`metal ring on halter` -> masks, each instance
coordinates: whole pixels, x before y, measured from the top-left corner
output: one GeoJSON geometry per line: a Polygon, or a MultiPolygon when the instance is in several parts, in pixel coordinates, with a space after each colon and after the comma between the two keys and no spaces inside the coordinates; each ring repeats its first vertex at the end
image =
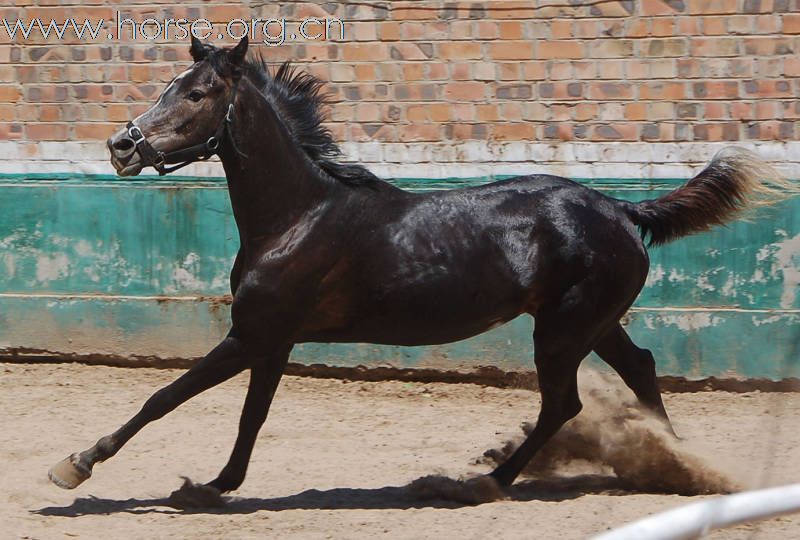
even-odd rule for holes
{"type": "Polygon", "coordinates": [[[214,135],[207,140],[206,145],[206,146],[209,150],[214,151],[218,149],[219,145],[219,141],[214,135]]]}
{"type": "Polygon", "coordinates": [[[136,125],[131,125],[128,130],[128,134],[131,138],[135,144],[137,144],[146,139],[140,129],[136,125]]]}

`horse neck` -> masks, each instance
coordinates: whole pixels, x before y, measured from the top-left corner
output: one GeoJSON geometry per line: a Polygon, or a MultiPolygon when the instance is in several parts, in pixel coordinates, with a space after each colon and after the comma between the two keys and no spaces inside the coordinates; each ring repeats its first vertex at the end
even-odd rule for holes
{"type": "Polygon", "coordinates": [[[332,196],[332,192],[341,188],[336,181],[326,176],[315,166],[292,136],[272,106],[247,79],[241,79],[232,131],[236,146],[227,137],[219,152],[226,174],[233,211],[243,249],[253,239],[278,238],[307,213],[332,196]]]}

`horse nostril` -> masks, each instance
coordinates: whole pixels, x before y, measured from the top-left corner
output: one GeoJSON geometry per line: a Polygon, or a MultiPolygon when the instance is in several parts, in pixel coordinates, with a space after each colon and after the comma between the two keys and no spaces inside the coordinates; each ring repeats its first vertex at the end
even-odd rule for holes
{"type": "Polygon", "coordinates": [[[112,144],[113,148],[120,151],[128,151],[134,147],[134,142],[131,138],[123,137],[112,144]]]}

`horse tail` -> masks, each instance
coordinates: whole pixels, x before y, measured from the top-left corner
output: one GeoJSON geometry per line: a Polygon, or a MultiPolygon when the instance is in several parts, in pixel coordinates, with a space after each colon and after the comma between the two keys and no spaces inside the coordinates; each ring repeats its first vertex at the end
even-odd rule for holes
{"type": "Polygon", "coordinates": [[[704,170],[679,188],[659,198],[626,205],[626,210],[634,223],[639,226],[643,238],[649,237],[649,245],[660,245],[693,233],[709,230],[713,226],[725,224],[752,207],[771,205],[788,197],[788,191],[797,191],[797,186],[785,179],[770,166],[750,151],[736,147],[726,147],[718,152],[704,170]]]}

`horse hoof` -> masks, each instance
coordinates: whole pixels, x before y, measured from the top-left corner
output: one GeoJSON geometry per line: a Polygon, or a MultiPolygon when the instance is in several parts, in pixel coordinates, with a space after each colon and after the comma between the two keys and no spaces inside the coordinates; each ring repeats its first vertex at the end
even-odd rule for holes
{"type": "Polygon", "coordinates": [[[186,477],[182,477],[184,481],[182,487],[172,492],[167,500],[167,504],[173,508],[185,510],[207,508],[220,508],[225,506],[225,502],[220,491],[211,485],[196,484],[186,477]]]}
{"type": "Polygon", "coordinates": [[[48,477],[57,486],[64,489],[74,489],[86,480],[91,476],[91,471],[87,470],[76,465],[74,458],[77,456],[73,455],[66,458],[55,465],[48,471],[48,477]]]}

